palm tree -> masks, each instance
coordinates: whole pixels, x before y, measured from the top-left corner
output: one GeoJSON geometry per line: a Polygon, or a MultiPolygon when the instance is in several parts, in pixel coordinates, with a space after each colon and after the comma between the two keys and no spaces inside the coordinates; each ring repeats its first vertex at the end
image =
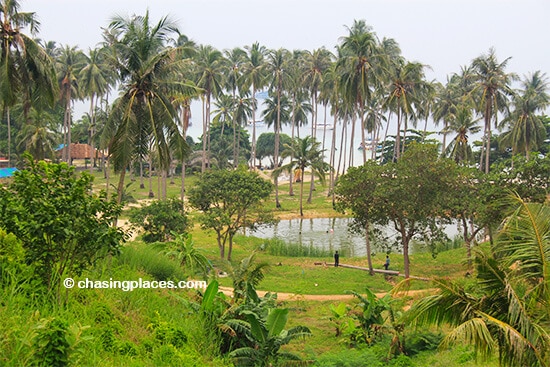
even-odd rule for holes
{"type": "Polygon", "coordinates": [[[221,94],[214,103],[215,108],[212,112],[212,125],[221,127],[221,135],[223,136],[224,128],[232,125],[233,118],[234,101],[234,97],[230,95],[225,94],[221,94]]]}
{"type": "Polygon", "coordinates": [[[307,135],[304,139],[296,138],[289,144],[285,144],[285,148],[281,154],[283,159],[290,158],[290,162],[273,171],[274,178],[284,171],[289,172],[291,176],[298,169],[300,173],[300,216],[303,216],[303,193],[305,169],[310,168],[312,176],[317,176],[322,183],[324,183],[326,174],[329,170],[330,166],[324,161],[324,151],[320,149],[321,144],[313,137],[307,135]]]}
{"type": "Polygon", "coordinates": [[[29,119],[20,131],[18,135],[18,148],[29,152],[35,160],[43,160],[47,158],[53,158],[54,154],[54,148],[56,145],[56,136],[52,128],[55,122],[55,118],[50,113],[32,108],[29,114],[29,119]]]}
{"type": "Polygon", "coordinates": [[[81,92],[78,77],[81,70],[85,64],[85,55],[76,47],[65,46],[60,48],[59,56],[56,60],[57,74],[60,87],[60,98],[64,108],[64,118],[63,122],[64,138],[64,147],[63,151],[65,155],[64,160],[71,165],[71,146],[72,140],[71,136],[72,114],[72,107],[73,99],[81,99],[81,92]]]}
{"type": "MultiPolygon", "coordinates": [[[[397,131],[394,155],[395,159],[399,159],[400,155],[404,150],[405,144],[401,142],[401,131],[405,134],[408,128],[407,123],[409,119],[416,121],[417,117],[414,105],[420,103],[421,99],[422,91],[427,88],[427,84],[424,79],[424,71],[425,65],[417,62],[408,62],[402,58],[393,64],[390,70],[390,78],[391,82],[388,96],[385,102],[387,108],[393,110],[397,116],[397,131]],[[402,129],[402,123],[404,123],[404,127],[402,129]]],[[[404,135],[403,140],[407,137],[404,135]]]]}
{"type": "Polygon", "coordinates": [[[472,118],[472,108],[466,105],[458,106],[458,109],[456,115],[447,128],[443,130],[444,135],[451,131],[456,132],[456,136],[444,151],[444,156],[453,159],[458,164],[467,165],[473,161],[473,152],[468,140],[470,135],[478,133],[480,131],[479,120],[472,118]]]}
{"type": "Polygon", "coordinates": [[[548,81],[545,75],[538,71],[522,80],[522,89],[512,97],[512,110],[502,122],[502,125],[506,125],[510,126],[510,130],[502,135],[502,142],[512,147],[514,154],[523,149],[527,160],[531,151],[542,145],[546,137],[546,129],[543,122],[543,116],[537,115],[537,113],[542,113],[550,103],[550,97],[547,92],[548,88],[548,81]]]}
{"type": "Polygon", "coordinates": [[[208,159],[209,145],[209,135],[210,121],[211,103],[212,97],[216,97],[222,91],[223,87],[222,76],[223,78],[223,64],[224,60],[221,52],[208,45],[199,45],[197,53],[194,59],[197,76],[196,82],[197,86],[203,90],[203,133],[202,138],[203,142],[202,161],[202,165],[201,172],[205,173],[206,163],[208,159]]]}
{"type": "MultiPolygon", "coordinates": [[[[284,49],[280,49],[276,50],[272,50],[268,55],[269,60],[267,65],[267,69],[272,76],[270,87],[274,94],[276,102],[277,102],[274,128],[275,136],[274,159],[274,169],[277,169],[279,162],[279,136],[282,122],[281,115],[281,103],[283,96],[283,89],[286,77],[286,65],[290,57],[290,53],[284,49]]],[[[278,178],[274,177],[275,195],[275,200],[277,209],[281,207],[279,200],[278,189],[278,178]]]]}
{"type": "Polygon", "coordinates": [[[23,115],[26,120],[32,104],[36,107],[47,104],[53,105],[55,101],[58,91],[53,64],[51,59],[42,47],[34,40],[21,31],[28,26],[31,35],[38,32],[39,24],[34,13],[20,12],[19,0],[0,0],[0,6],[0,104],[7,120],[8,128],[8,161],[11,161],[11,126],[10,109],[20,100],[23,104],[23,115]]]}
{"type": "Polygon", "coordinates": [[[265,47],[261,46],[257,43],[255,43],[250,46],[244,47],[248,52],[246,56],[247,60],[243,66],[243,71],[244,83],[243,87],[248,88],[252,88],[252,93],[251,95],[253,100],[252,117],[252,167],[256,168],[256,110],[257,106],[256,91],[262,88],[266,85],[266,78],[267,74],[266,71],[267,65],[265,61],[265,55],[267,51],[265,47]]]}
{"type": "MultiPolygon", "coordinates": [[[[364,20],[358,21],[356,20],[351,28],[347,28],[349,33],[347,37],[342,38],[341,51],[341,56],[337,62],[342,80],[342,86],[345,100],[355,106],[357,113],[361,120],[361,131],[362,141],[365,142],[365,125],[364,121],[366,101],[370,98],[373,86],[377,83],[375,70],[380,69],[378,65],[384,61],[378,50],[378,41],[376,36],[371,27],[366,25],[364,20]]],[[[350,139],[353,143],[354,138],[355,124],[355,118],[353,118],[351,135],[350,139]]],[[[351,160],[354,147],[353,146],[350,151],[350,162],[351,160]]],[[[363,160],[366,161],[366,152],[363,151],[363,160]]]]}
{"type": "Polygon", "coordinates": [[[474,76],[475,84],[472,91],[476,100],[477,98],[478,107],[484,119],[484,146],[480,155],[480,170],[483,170],[483,159],[485,159],[485,173],[489,172],[489,162],[491,143],[491,131],[492,121],[495,120],[495,126],[498,125],[498,112],[502,112],[506,110],[508,102],[506,97],[513,94],[510,84],[516,77],[514,74],[508,74],[504,71],[510,59],[510,57],[499,63],[495,54],[495,50],[491,48],[488,53],[475,58],[472,62],[472,69],[474,76]]]}
{"type": "MultiPolygon", "coordinates": [[[[106,62],[106,54],[107,50],[105,48],[89,49],[88,55],[84,55],[86,61],[79,74],[79,83],[83,96],[90,98],[89,116],[90,120],[89,139],[88,143],[95,149],[95,144],[94,140],[95,134],[95,113],[100,99],[109,92],[111,86],[114,82],[114,74],[106,62]]],[[[92,163],[89,170],[92,171],[95,163],[95,159],[93,165],[92,163]]]]}
{"type": "Polygon", "coordinates": [[[118,197],[119,203],[123,193],[126,168],[137,157],[142,157],[148,146],[151,137],[157,152],[161,171],[167,171],[171,162],[171,152],[176,148],[183,156],[187,146],[178,128],[178,115],[169,98],[182,88],[180,82],[175,78],[170,78],[178,71],[177,56],[178,50],[167,46],[170,36],[177,31],[176,24],[165,16],[155,25],[150,24],[148,11],[145,16],[134,16],[130,18],[114,17],[109,27],[109,31],[106,35],[107,40],[111,45],[114,55],[112,62],[119,75],[122,93],[115,103],[111,116],[110,123],[116,125],[115,132],[109,144],[109,152],[112,156],[115,170],[121,173],[118,186],[118,197]]]}
{"type": "Polygon", "coordinates": [[[550,312],[548,305],[550,298],[550,272],[548,268],[550,249],[549,237],[550,233],[550,207],[544,204],[530,203],[517,199],[517,209],[505,220],[489,255],[479,251],[476,260],[478,279],[477,285],[466,290],[460,283],[442,279],[435,280],[435,285],[440,289],[440,293],[425,298],[414,304],[409,315],[413,325],[435,324],[440,325],[447,324],[453,328],[443,341],[442,346],[465,342],[473,345],[477,354],[487,357],[497,351],[501,366],[550,366],[550,334],[548,330],[550,319],[550,312]]]}
{"type": "MultiPolygon", "coordinates": [[[[194,42],[184,35],[180,33],[176,45],[181,51],[181,56],[182,62],[176,73],[176,78],[184,81],[183,88],[176,90],[172,97],[172,103],[179,112],[180,116],[182,139],[187,140],[187,131],[191,122],[191,101],[199,96],[200,91],[192,81],[193,69],[192,58],[196,52],[196,47],[194,42]]],[[[181,173],[181,181],[180,198],[183,206],[184,205],[186,169],[186,155],[177,157],[180,161],[182,166],[181,173]]]]}
{"type": "MultiPolygon", "coordinates": [[[[311,132],[312,137],[316,137],[316,130],[318,122],[318,109],[319,105],[318,98],[318,94],[323,84],[323,79],[325,72],[331,65],[333,56],[329,51],[324,48],[314,50],[313,52],[305,51],[302,55],[302,67],[303,71],[302,78],[302,82],[305,87],[309,89],[311,100],[312,111],[311,132]]],[[[310,190],[308,199],[308,203],[311,203],[314,186],[314,175],[311,176],[310,190]]],[[[326,132],[326,126],[325,124],[324,132],[326,132]]]]}

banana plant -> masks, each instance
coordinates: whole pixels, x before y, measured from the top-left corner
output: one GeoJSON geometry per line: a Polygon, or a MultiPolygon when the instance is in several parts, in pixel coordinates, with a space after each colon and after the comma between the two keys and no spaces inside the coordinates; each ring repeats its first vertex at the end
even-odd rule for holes
{"type": "Polygon", "coordinates": [[[279,365],[279,361],[286,360],[300,360],[299,356],[288,352],[281,352],[280,348],[295,339],[311,335],[311,331],[306,326],[298,326],[285,330],[288,319],[288,309],[280,309],[274,308],[269,310],[266,317],[262,317],[256,313],[251,311],[244,311],[246,320],[239,323],[245,327],[245,334],[251,345],[236,349],[229,355],[235,359],[236,365],[260,367],[275,365],[279,365]]]}

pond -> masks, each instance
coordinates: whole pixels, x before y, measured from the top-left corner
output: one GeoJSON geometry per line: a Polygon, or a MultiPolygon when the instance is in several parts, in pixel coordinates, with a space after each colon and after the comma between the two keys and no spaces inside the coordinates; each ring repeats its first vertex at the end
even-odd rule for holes
{"type": "MultiPolygon", "coordinates": [[[[294,243],[309,247],[315,247],[333,252],[337,250],[346,256],[353,257],[359,257],[366,256],[366,247],[364,234],[350,231],[349,226],[353,219],[351,218],[296,218],[298,219],[281,220],[273,226],[269,227],[262,227],[254,231],[247,232],[248,235],[266,239],[278,238],[288,243],[294,243]]],[[[458,234],[456,225],[450,225],[445,227],[445,232],[451,239],[458,234]]],[[[374,253],[384,252],[388,251],[388,247],[383,244],[371,244],[371,248],[374,253]]]]}

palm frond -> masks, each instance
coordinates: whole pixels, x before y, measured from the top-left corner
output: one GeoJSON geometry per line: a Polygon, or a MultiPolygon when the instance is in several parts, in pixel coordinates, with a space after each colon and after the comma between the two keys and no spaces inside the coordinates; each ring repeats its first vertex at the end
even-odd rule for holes
{"type": "Polygon", "coordinates": [[[497,348],[497,343],[493,338],[484,318],[478,317],[466,321],[451,331],[443,340],[441,344],[442,349],[455,345],[461,345],[465,344],[474,346],[475,353],[481,355],[484,360],[490,357],[497,348]]]}

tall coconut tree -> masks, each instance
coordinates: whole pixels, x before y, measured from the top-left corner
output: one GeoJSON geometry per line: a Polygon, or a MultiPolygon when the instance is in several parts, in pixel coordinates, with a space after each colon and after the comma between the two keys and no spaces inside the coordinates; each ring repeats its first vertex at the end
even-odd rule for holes
{"type": "MultiPolygon", "coordinates": [[[[89,112],[90,123],[88,144],[95,149],[95,113],[101,97],[108,93],[110,89],[113,85],[115,76],[112,70],[106,62],[106,53],[108,51],[104,48],[98,48],[94,49],[89,49],[88,54],[84,55],[85,59],[84,65],[80,71],[79,76],[79,83],[83,96],[90,99],[89,112]]],[[[94,166],[95,160],[90,166],[90,171],[92,171],[94,166]]]]}
{"type": "Polygon", "coordinates": [[[476,100],[479,111],[482,115],[484,120],[484,145],[481,152],[479,168],[487,173],[489,172],[490,160],[492,121],[497,127],[498,123],[498,112],[505,112],[508,106],[508,96],[513,94],[511,86],[511,82],[516,78],[515,74],[505,72],[510,58],[506,58],[502,63],[498,61],[495,50],[491,48],[488,53],[475,58],[472,62],[472,69],[474,82],[474,86],[472,92],[476,100]],[[483,160],[485,164],[483,169],[483,160]]]}
{"type": "MultiPolygon", "coordinates": [[[[311,104],[307,102],[308,98],[307,90],[302,80],[303,66],[303,56],[306,51],[302,50],[294,50],[292,53],[292,61],[287,65],[288,79],[285,88],[291,101],[291,140],[296,136],[300,137],[300,127],[307,124],[309,116],[312,112],[311,104]]],[[[289,183],[289,195],[294,196],[294,180],[292,176],[289,183]]]]}
{"type": "Polygon", "coordinates": [[[75,46],[70,46],[66,45],[60,48],[59,55],[56,61],[57,76],[60,89],[60,100],[64,108],[63,130],[64,132],[64,160],[71,165],[71,147],[72,139],[71,135],[72,117],[72,107],[74,100],[82,98],[82,93],[79,82],[79,74],[85,64],[85,55],[75,46]]]}
{"type": "Polygon", "coordinates": [[[251,97],[253,101],[252,118],[252,167],[256,168],[256,118],[257,100],[256,95],[257,91],[267,85],[267,64],[266,59],[267,49],[256,42],[250,46],[246,46],[245,48],[247,52],[245,64],[243,66],[243,87],[250,88],[252,92],[251,97]]]}
{"type": "MultiPolygon", "coordinates": [[[[286,66],[290,57],[289,51],[284,49],[279,49],[270,51],[268,57],[267,69],[272,76],[270,82],[270,89],[274,96],[276,103],[276,113],[274,127],[275,136],[274,159],[274,169],[277,169],[279,164],[279,156],[280,132],[282,120],[281,117],[281,100],[282,102],[286,76],[287,78],[286,66]]],[[[274,178],[276,208],[280,208],[278,184],[278,177],[274,178]]]]}
{"type": "Polygon", "coordinates": [[[280,155],[284,159],[289,158],[290,162],[273,171],[274,178],[279,175],[284,171],[289,172],[291,176],[297,168],[300,173],[300,216],[303,216],[303,198],[304,176],[306,168],[309,168],[312,176],[317,176],[323,184],[330,167],[324,160],[324,152],[321,148],[321,142],[318,142],[315,137],[307,136],[302,139],[298,138],[293,139],[290,144],[285,144],[285,148],[280,155]]]}
{"type": "MultiPolygon", "coordinates": [[[[357,114],[360,118],[361,133],[362,141],[365,141],[364,119],[366,102],[370,97],[373,88],[377,82],[376,74],[377,66],[382,60],[382,56],[379,52],[378,45],[378,39],[370,26],[367,26],[364,20],[355,21],[352,27],[348,27],[348,36],[341,38],[341,55],[338,61],[338,67],[341,69],[340,74],[342,78],[342,89],[344,93],[344,98],[355,106],[357,114]]],[[[351,141],[353,142],[355,130],[355,117],[352,121],[351,141]]],[[[363,161],[366,161],[366,152],[363,150],[363,161]]],[[[350,160],[353,151],[350,149],[350,160]]]]}
{"type": "Polygon", "coordinates": [[[525,77],[522,83],[522,89],[515,93],[511,102],[511,110],[502,122],[500,126],[508,126],[509,130],[502,135],[502,143],[512,147],[514,154],[522,150],[528,160],[530,152],[542,145],[546,137],[546,129],[544,125],[542,113],[550,103],[550,97],[548,93],[548,80],[545,74],[538,71],[525,77]]]}
{"type": "Polygon", "coordinates": [[[453,131],[456,135],[444,151],[444,156],[453,159],[457,164],[468,165],[473,162],[473,152],[470,144],[469,143],[469,137],[473,134],[480,132],[479,119],[475,119],[472,115],[473,113],[472,106],[468,106],[466,103],[458,107],[455,117],[450,122],[447,128],[442,133],[447,134],[453,131]]]}
{"type": "Polygon", "coordinates": [[[24,34],[24,28],[28,29],[31,35],[37,34],[40,25],[34,12],[20,12],[20,5],[18,0],[0,0],[0,9],[0,106],[8,125],[8,159],[11,163],[11,127],[10,108],[20,101],[23,105],[23,117],[27,118],[32,105],[38,108],[38,103],[53,105],[58,93],[58,89],[55,77],[55,71],[52,60],[41,46],[31,37],[24,34]]]}
{"type": "Polygon", "coordinates": [[[420,103],[423,90],[427,88],[427,84],[424,78],[424,71],[425,65],[417,62],[411,62],[407,61],[403,57],[391,66],[390,73],[390,84],[388,94],[385,103],[386,107],[394,111],[397,117],[397,131],[394,155],[394,159],[399,159],[400,155],[404,149],[404,144],[401,140],[401,131],[407,132],[407,124],[408,120],[416,121],[417,117],[416,113],[415,104],[420,103]]]}
{"type": "MultiPolygon", "coordinates": [[[[179,112],[180,117],[182,138],[187,141],[187,132],[191,122],[191,102],[200,95],[200,89],[196,87],[193,81],[193,58],[196,54],[196,43],[183,34],[179,34],[175,44],[180,51],[181,61],[175,76],[179,80],[184,81],[180,84],[182,88],[177,88],[172,95],[172,103],[179,112]]],[[[181,163],[181,180],[180,197],[183,207],[185,204],[184,198],[186,189],[185,187],[186,169],[186,154],[177,157],[181,163]]]]}
{"type": "Polygon", "coordinates": [[[110,123],[117,126],[109,146],[109,153],[112,157],[115,170],[120,172],[118,187],[118,201],[122,199],[126,169],[133,160],[141,155],[151,139],[157,152],[160,169],[166,172],[171,164],[173,148],[183,151],[187,146],[178,128],[178,114],[171,102],[171,97],[181,84],[173,77],[178,69],[177,59],[178,49],[166,46],[172,40],[171,36],[178,34],[176,24],[167,17],[163,17],[157,24],[150,24],[149,12],[142,16],[123,17],[115,15],[109,26],[109,31],[106,37],[113,50],[113,65],[117,71],[121,82],[121,95],[114,104],[110,123]]]}
{"type": "MultiPolygon", "coordinates": [[[[303,71],[302,78],[303,85],[310,91],[312,109],[311,136],[315,138],[318,121],[318,110],[319,104],[318,99],[318,95],[323,83],[324,72],[329,68],[332,62],[333,55],[329,51],[324,48],[320,48],[311,52],[307,51],[302,54],[302,67],[303,71]]],[[[311,175],[310,190],[308,199],[308,203],[311,203],[314,186],[314,175],[311,175]]],[[[326,124],[323,129],[326,133],[326,124]]]]}
{"type": "Polygon", "coordinates": [[[238,166],[239,147],[240,137],[237,140],[237,130],[240,135],[241,128],[237,129],[237,125],[242,126],[247,124],[251,114],[251,100],[247,97],[248,91],[245,87],[246,81],[244,75],[244,71],[247,60],[246,57],[246,50],[237,47],[230,50],[225,51],[226,60],[225,83],[225,89],[230,92],[235,105],[234,114],[232,121],[232,125],[234,134],[233,139],[233,145],[234,167],[238,166]]]}
{"type": "Polygon", "coordinates": [[[212,98],[215,98],[223,89],[223,79],[224,61],[223,54],[218,50],[209,45],[200,45],[194,58],[195,70],[197,74],[196,79],[196,85],[202,89],[203,93],[202,97],[203,103],[203,133],[202,138],[203,142],[202,161],[201,172],[205,172],[206,164],[209,159],[209,133],[211,106],[212,98]]]}

